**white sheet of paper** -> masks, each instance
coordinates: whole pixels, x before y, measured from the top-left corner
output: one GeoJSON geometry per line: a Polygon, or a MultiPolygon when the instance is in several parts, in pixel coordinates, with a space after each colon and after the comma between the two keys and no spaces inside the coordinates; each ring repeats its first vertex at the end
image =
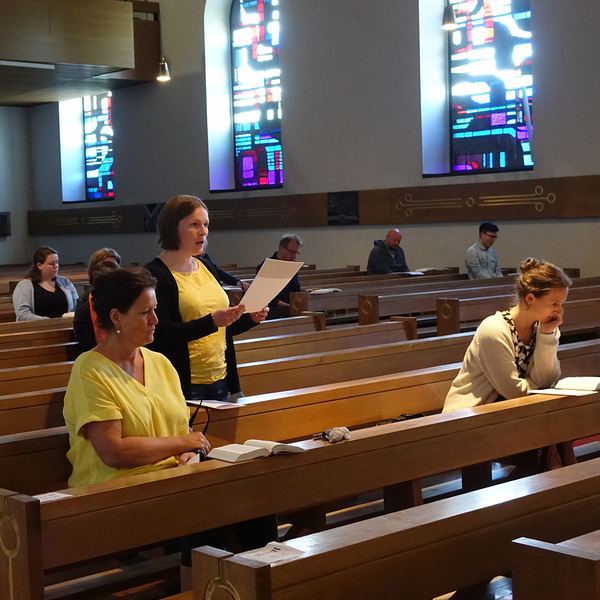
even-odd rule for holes
{"type": "Polygon", "coordinates": [[[579,396],[588,395],[596,393],[595,391],[581,390],[566,389],[550,388],[544,389],[537,389],[529,390],[529,394],[545,394],[552,395],[575,396],[579,396]]]}
{"type": "Polygon", "coordinates": [[[40,502],[43,502],[60,499],[70,497],[72,495],[58,492],[51,492],[32,496],[40,500],[40,502]]]}
{"type": "Polygon", "coordinates": [[[220,410],[225,410],[239,407],[239,405],[234,402],[221,401],[217,400],[187,400],[186,402],[188,406],[196,406],[200,405],[203,407],[220,410]]]}
{"type": "Polygon", "coordinates": [[[248,289],[241,300],[239,305],[244,305],[246,313],[261,311],[264,307],[268,305],[294,276],[297,273],[304,263],[271,259],[267,258],[248,289]]]}
{"type": "Polygon", "coordinates": [[[262,562],[271,564],[284,560],[297,557],[303,554],[303,552],[284,543],[274,542],[269,542],[265,547],[243,553],[237,556],[241,556],[262,562]]]}

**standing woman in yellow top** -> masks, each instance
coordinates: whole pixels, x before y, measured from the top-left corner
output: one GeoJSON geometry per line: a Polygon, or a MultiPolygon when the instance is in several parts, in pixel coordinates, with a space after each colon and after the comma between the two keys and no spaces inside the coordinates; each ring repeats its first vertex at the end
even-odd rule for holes
{"type": "Polygon", "coordinates": [[[180,376],[182,390],[187,399],[223,399],[241,393],[232,336],[245,331],[265,319],[268,309],[255,313],[243,314],[244,306],[229,307],[228,297],[220,285],[213,265],[199,257],[204,251],[208,234],[209,218],[205,204],[197,197],[181,195],[173,197],[166,203],[158,217],[159,242],[164,252],[145,266],[158,281],[156,290],[158,303],[157,314],[159,320],[152,348],[168,357],[180,376]]]}

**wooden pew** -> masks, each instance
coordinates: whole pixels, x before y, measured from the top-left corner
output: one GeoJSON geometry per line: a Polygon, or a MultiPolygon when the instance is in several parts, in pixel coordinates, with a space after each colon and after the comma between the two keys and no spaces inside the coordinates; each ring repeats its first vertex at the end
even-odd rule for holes
{"type": "Polygon", "coordinates": [[[365,327],[356,326],[304,333],[275,336],[236,341],[235,345],[238,364],[268,360],[279,358],[354,348],[358,348],[386,343],[416,339],[416,319],[404,318],[394,320],[365,327]]]}
{"type": "MultiPolygon", "coordinates": [[[[283,357],[361,347],[416,338],[417,325],[416,319],[398,318],[393,321],[377,324],[367,327],[357,327],[258,338],[236,341],[236,353],[238,363],[252,362],[283,357]]],[[[5,349],[0,342],[0,369],[73,360],[80,354],[78,342],[68,342],[35,347],[29,346],[5,349]]]]}
{"type": "Polygon", "coordinates": [[[11,368],[57,362],[72,361],[79,355],[80,351],[78,342],[74,342],[70,342],[40,346],[25,347],[10,349],[0,349],[0,370],[4,369],[11,368]]]}
{"type": "Polygon", "coordinates": [[[24,348],[33,348],[37,346],[43,346],[61,344],[66,344],[74,342],[74,334],[73,329],[69,326],[53,329],[42,329],[35,331],[27,331],[15,333],[0,333],[0,350],[4,350],[24,348]]]}
{"type": "Polygon", "coordinates": [[[244,333],[236,336],[236,340],[249,339],[260,337],[269,337],[279,335],[285,335],[299,333],[304,333],[314,331],[321,331],[326,329],[325,318],[323,314],[315,313],[308,313],[301,316],[279,319],[268,320],[263,322],[244,333]]]}
{"type": "Polygon", "coordinates": [[[0,370],[0,387],[4,390],[10,390],[11,394],[36,391],[67,386],[72,367],[73,361],[62,362],[12,368],[0,370]]]}
{"type": "Polygon", "coordinates": [[[512,574],[513,596],[515,600],[539,600],[552,598],[552,600],[568,600],[575,599],[596,600],[600,599],[600,529],[557,543],[552,543],[524,537],[514,540],[512,550],[512,574]]]}
{"type": "MultiPolygon", "coordinates": [[[[443,367],[356,381],[349,384],[345,382],[328,386],[318,386],[275,394],[268,394],[242,399],[243,403],[227,410],[212,410],[206,435],[213,446],[229,443],[241,443],[251,438],[271,439],[285,441],[307,437],[337,425],[353,427],[394,418],[403,413],[426,412],[439,412],[451,383],[459,370],[459,365],[448,365],[443,367]]],[[[0,398],[3,409],[0,414],[0,486],[30,494],[65,488],[71,470],[66,455],[69,445],[65,426],[39,431],[30,430],[34,423],[46,428],[50,423],[62,423],[62,399],[65,393],[63,389],[46,392],[45,396],[23,395],[0,398]],[[25,433],[15,433],[19,428],[25,433]]],[[[206,423],[205,412],[200,410],[195,420],[195,429],[203,430],[206,423]]]]}
{"type": "Polygon", "coordinates": [[[0,335],[8,333],[19,333],[59,328],[72,327],[72,317],[60,317],[62,318],[44,319],[29,321],[6,323],[0,323],[0,335]]]}
{"type": "Polygon", "coordinates": [[[311,294],[304,292],[291,292],[290,297],[290,311],[292,315],[299,315],[306,311],[320,311],[325,312],[344,310],[358,312],[358,296],[362,294],[381,295],[418,293],[430,291],[435,291],[478,288],[482,287],[509,286],[511,281],[501,278],[490,280],[469,280],[463,275],[448,275],[424,277],[400,278],[395,274],[369,277],[363,282],[332,285],[328,287],[340,288],[341,292],[333,292],[326,294],[311,294]]]}
{"type": "Polygon", "coordinates": [[[246,396],[306,387],[309,384],[318,385],[351,380],[422,368],[438,364],[461,361],[472,338],[472,334],[459,335],[378,345],[364,348],[334,351],[296,357],[291,357],[237,365],[241,386],[246,396]]]}
{"type": "MultiPolygon", "coordinates": [[[[206,547],[194,552],[194,598],[210,598],[216,586],[227,589],[231,597],[247,600],[299,600],[307,598],[327,598],[331,600],[344,600],[348,598],[387,598],[400,597],[407,600],[421,600],[492,579],[496,575],[510,573],[510,540],[527,533],[558,540],[568,532],[575,535],[583,529],[600,525],[600,459],[452,498],[352,524],[342,528],[317,533],[286,542],[300,552],[300,556],[270,565],[206,547]]],[[[543,598],[557,598],[551,594],[543,598]]]]}
{"type": "MultiPolygon", "coordinates": [[[[512,295],[506,295],[467,299],[445,298],[438,298],[437,315],[437,335],[448,335],[459,331],[466,325],[475,327],[486,317],[499,310],[505,310],[514,303],[512,295]]],[[[564,312],[563,323],[560,328],[562,334],[576,335],[597,332],[600,328],[600,289],[592,288],[577,288],[572,291],[568,300],[563,305],[564,312]]]]}
{"type": "MultiPolygon", "coordinates": [[[[285,441],[306,437],[334,426],[344,425],[352,428],[371,423],[389,420],[405,413],[436,413],[441,411],[448,390],[461,365],[453,364],[385,376],[245,398],[234,408],[226,410],[212,410],[207,435],[212,444],[241,443],[250,438],[258,438],[285,441]]],[[[51,430],[0,436],[0,486],[31,494],[65,487],[71,469],[66,459],[68,443],[65,427],[51,430]],[[40,471],[44,472],[43,487],[40,487],[40,471]]],[[[600,354],[600,341],[594,340],[560,346],[559,351],[563,375],[597,374],[600,354]]],[[[56,390],[50,400],[42,398],[41,405],[36,406],[34,397],[29,398],[29,419],[44,422],[62,417],[62,390],[56,390]]],[[[0,423],[9,426],[22,425],[24,418],[16,405],[25,403],[22,397],[6,405],[6,410],[1,413],[0,423]]],[[[206,422],[203,411],[199,411],[195,425],[197,429],[203,429],[206,422]]]]}
{"type": "MultiPolygon", "coordinates": [[[[211,461],[64,491],[70,496],[41,503],[30,497],[5,490],[0,497],[0,521],[6,524],[4,540],[13,540],[9,554],[0,555],[0,597],[10,600],[43,600],[43,571],[266,514],[290,512],[375,489],[386,488],[386,510],[397,510],[405,500],[406,483],[427,476],[560,441],[586,436],[600,429],[600,413],[597,409],[598,395],[573,398],[536,396],[394,424],[355,432],[352,441],[333,445],[314,440],[300,443],[308,452],[236,464],[211,461]],[[232,498],[243,498],[244,502],[232,502],[232,498]]],[[[592,461],[563,470],[570,503],[580,501],[577,519],[600,527],[600,478],[597,465],[592,461]]],[[[520,535],[538,535],[539,528],[516,528],[524,515],[497,510],[497,519],[510,534],[506,542],[520,535]]],[[[536,518],[536,523],[552,526],[563,539],[576,533],[569,520],[536,518]]],[[[448,502],[466,512],[474,504],[457,499],[429,505],[440,507],[425,520],[435,521],[434,514],[448,514],[448,502]]],[[[521,490],[522,499],[535,491],[533,479],[518,484],[525,487],[494,489],[496,501],[505,498],[508,490],[521,490]]],[[[543,509],[556,510],[558,505],[524,501],[531,515],[543,509]]],[[[495,541],[482,556],[490,556],[507,534],[502,528],[490,538],[495,541]]],[[[489,575],[487,571],[465,569],[471,578],[458,584],[466,585],[489,575]]],[[[547,473],[535,482],[562,481],[560,474],[547,473]]],[[[459,551],[446,556],[453,565],[463,554],[459,551]]],[[[492,501],[485,494],[476,514],[492,501]]],[[[372,553],[349,553],[362,561],[372,553]]],[[[418,536],[427,547],[434,546],[427,537],[418,536]]],[[[477,533],[490,530],[474,522],[477,533]]],[[[414,513],[408,512],[406,517],[410,523],[414,513]]],[[[548,491],[541,498],[554,497],[548,491]]],[[[406,541],[415,537],[398,536],[406,541]]],[[[302,597],[325,597],[319,594],[302,597]]]]}
{"type": "MultiPolygon", "coordinates": [[[[378,322],[380,318],[417,312],[424,313],[437,313],[438,327],[438,336],[457,332],[457,322],[474,322],[479,321],[497,310],[502,310],[514,304],[514,282],[506,284],[474,287],[468,286],[454,290],[449,295],[440,289],[420,293],[383,295],[375,291],[359,297],[359,324],[366,324],[378,322]],[[458,304],[448,299],[460,300],[465,316],[456,314],[458,304]],[[440,314],[440,304],[444,307],[440,314]]],[[[576,280],[569,294],[569,301],[600,297],[600,284],[597,278],[576,280]]],[[[503,280],[499,278],[493,281],[503,280]]]]}

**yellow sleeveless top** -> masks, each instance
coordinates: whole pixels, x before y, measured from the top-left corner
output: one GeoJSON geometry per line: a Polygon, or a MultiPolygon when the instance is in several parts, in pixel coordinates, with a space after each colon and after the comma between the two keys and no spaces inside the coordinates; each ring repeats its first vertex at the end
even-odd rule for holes
{"type": "MultiPolygon", "coordinates": [[[[172,271],[179,290],[179,308],[182,320],[186,322],[203,317],[217,310],[226,308],[230,305],[227,295],[215,278],[201,262],[195,259],[198,265],[198,269],[192,272],[186,273],[172,271]]],[[[226,377],[226,368],[225,351],[226,345],[225,328],[219,328],[217,332],[188,343],[192,384],[210,384],[226,377]]]]}

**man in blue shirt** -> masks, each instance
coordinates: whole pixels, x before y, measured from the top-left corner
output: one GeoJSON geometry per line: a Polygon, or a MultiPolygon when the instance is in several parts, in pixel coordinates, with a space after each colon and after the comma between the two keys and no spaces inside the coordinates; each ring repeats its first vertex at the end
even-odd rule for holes
{"type": "Polygon", "coordinates": [[[500,277],[504,276],[499,266],[498,258],[492,246],[497,238],[499,229],[495,223],[491,222],[483,222],[479,228],[479,240],[466,250],[465,263],[468,276],[471,279],[479,279],[500,277]]]}

